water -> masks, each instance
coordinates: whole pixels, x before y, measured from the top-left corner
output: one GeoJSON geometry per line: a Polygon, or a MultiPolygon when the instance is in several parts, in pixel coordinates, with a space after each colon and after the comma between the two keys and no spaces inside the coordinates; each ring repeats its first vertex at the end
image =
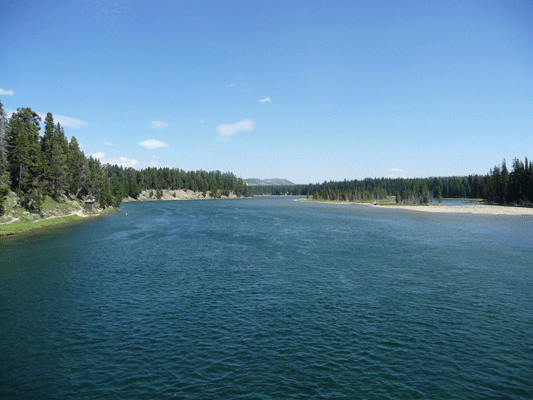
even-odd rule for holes
{"type": "Polygon", "coordinates": [[[254,399],[327,398],[440,399],[533,398],[533,218],[452,214],[428,214],[358,205],[336,205],[296,202],[286,198],[255,198],[235,201],[160,202],[124,204],[121,212],[72,226],[0,240],[0,392],[2,399],[126,399],[254,399]]]}

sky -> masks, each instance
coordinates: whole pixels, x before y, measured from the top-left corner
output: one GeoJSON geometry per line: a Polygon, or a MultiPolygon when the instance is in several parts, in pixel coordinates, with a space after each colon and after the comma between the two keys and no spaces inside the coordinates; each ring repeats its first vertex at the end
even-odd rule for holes
{"type": "Polygon", "coordinates": [[[514,158],[533,158],[533,1],[334,1],[107,1],[101,0],[61,1],[0,0],[0,100],[8,113],[25,106],[44,116],[50,111],[63,127],[68,138],[75,136],[83,152],[108,163],[141,169],[149,166],[229,172],[243,178],[284,178],[299,184],[381,177],[421,177],[484,174],[505,158],[509,166],[514,158]]]}

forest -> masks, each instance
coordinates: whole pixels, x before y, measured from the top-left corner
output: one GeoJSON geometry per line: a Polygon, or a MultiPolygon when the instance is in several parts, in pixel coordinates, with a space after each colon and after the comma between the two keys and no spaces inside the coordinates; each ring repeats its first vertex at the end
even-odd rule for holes
{"type": "Polygon", "coordinates": [[[408,179],[398,178],[367,178],[363,180],[335,181],[304,185],[278,186],[253,186],[253,193],[257,195],[297,195],[311,197],[317,200],[342,201],[368,201],[385,199],[390,196],[394,196],[398,204],[420,204],[427,203],[444,198],[458,198],[481,199],[490,204],[527,206],[533,205],[533,163],[526,158],[524,162],[514,158],[510,172],[504,160],[501,166],[497,165],[484,176],[480,175],[473,175],[462,177],[439,177],[408,179]]]}
{"type": "Polygon", "coordinates": [[[0,215],[4,214],[4,201],[10,190],[18,194],[21,206],[29,210],[38,210],[46,195],[56,200],[65,195],[70,199],[84,199],[91,197],[103,208],[110,206],[118,207],[125,197],[137,198],[143,190],[154,190],[159,198],[163,189],[175,190],[182,189],[203,192],[204,197],[209,190],[212,197],[219,198],[232,192],[238,196],[252,196],[251,188],[233,174],[216,171],[185,171],[172,168],[148,168],[140,170],[107,164],[103,165],[99,160],[84,155],[76,138],[67,139],[62,126],[55,122],[52,114],[48,113],[44,121],[44,131],[41,136],[41,117],[29,108],[20,108],[8,119],[0,101],[0,215]]]}
{"type": "Polygon", "coordinates": [[[304,185],[276,186],[249,186],[233,174],[216,171],[185,171],[173,168],[148,168],[141,170],[102,163],[97,159],[85,156],[76,138],[67,139],[62,126],[55,122],[52,114],[48,113],[44,121],[44,131],[41,136],[41,117],[29,108],[19,108],[8,120],[0,101],[0,215],[4,214],[4,201],[10,190],[18,194],[21,206],[29,210],[38,210],[46,195],[56,200],[63,196],[73,199],[94,198],[101,208],[111,206],[118,207],[125,197],[137,199],[143,190],[156,190],[156,197],[160,197],[163,189],[173,190],[184,189],[201,192],[206,196],[209,191],[212,197],[219,198],[232,192],[238,196],[265,195],[299,195],[318,200],[370,201],[384,199],[393,195],[399,204],[422,204],[445,198],[460,198],[481,199],[491,204],[531,206],[533,202],[533,163],[526,158],[524,162],[515,158],[509,171],[505,159],[501,166],[497,165],[485,175],[473,175],[462,177],[438,177],[409,179],[395,178],[367,178],[363,180],[335,181],[304,185]]]}

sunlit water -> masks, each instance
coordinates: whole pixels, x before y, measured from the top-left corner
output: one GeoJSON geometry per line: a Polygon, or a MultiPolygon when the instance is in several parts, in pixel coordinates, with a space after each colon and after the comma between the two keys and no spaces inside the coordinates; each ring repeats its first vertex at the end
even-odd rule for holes
{"type": "Polygon", "coordinates": [[[296,202],[286,198],[255,198],[246,200],[136,203],[123,204],[121,212],[72,226],[0,240],[0,398],[5,399],[166,399],[374,398],[401,399],[533,398],[533,218],[408,212],[361,205],[334,205],[296,202]]]}

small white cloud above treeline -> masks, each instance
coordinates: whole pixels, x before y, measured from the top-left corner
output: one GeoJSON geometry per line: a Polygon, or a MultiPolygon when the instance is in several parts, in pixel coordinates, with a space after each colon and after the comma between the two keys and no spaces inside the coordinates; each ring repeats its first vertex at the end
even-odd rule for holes
{"type": "Polygon", "coordinates": [[[90,154],[89,153],[89,157],[91,157],[95,159],[101,159],[105,157],[105,153],[102,152],[99,152],[90,154]]]}
{"type": "Polygon", "coordinates": [[[230,124],[225,124],[219,125],[216,129],[220,136],[222,140],[228,140],[233,135],[239,132],[246,131],[248,132],[253,130],[255,127],[255,122],[249,119],[245,119],[236,123],[230,124]]]}
{"type": "MultiPolygon", "coordinates": [[[[54,119],[55,124],[59,123],[62,127],[76,128],[80,128],[89,126],[88,122],[81,121],[81,120],[65,116],[52,114],[54,119]]],[[[13,114],[17,112],[17,110],[5,109],[6,116],[10,118],[13,114]]],[[[41,113],[37,112],[37,114],[43,122],[45,120],[47,113],[41,113]]]]}
{"type": "Polygon", "coordinates": [[[271,102],[271,98],[269,97],[265,97],[267,98],[261,99],[259,101],[260,103],[271,102]]]}
{"type": "Polygon", "coordinates": [[[393,174],[389,174],[389,178],[394,179],[406,179],[408,178],[404,175],[402,175],[398,176],[393,174]]]}
{"type": "MultiPolygon", "coordinates": [[[[75,128],[80,128],[89,126],[89,124],[81,120],[65,116],[52,114],[53,116],[54,122],[55,124],[59,123],[60,125],[64,127],[75,128]]],[[[45,119],[47,114],[43,113],[37,113],[44,122],[45,119]]]]}
{"type": "Polygon", "coordinates": [[[392,168],[391,171],[394,172],[405,172],[405,170],[397,168],[392,168]]]}
{"type": "Polygon", "coordinates": [[[106,157],[104,152],[98,152],[88,155],[91,157],[99,160],[103,164],[117,165],[126,168],[132,167],[133,168],[140,164],[136,159],[130,159],[126,157],[120,157],[116,158],[112,157],[106,157]]]}
{"type": "Polygon", "coordinates": [[[110,142],[104,141],[101,142],[101,143],[108,146],[113,147],[116,145],[110,142]]]}
{"type": "MultiPolygon", "coordinates": [[[[84,127],[89,126],[89,124],[83,121],[73,118],[65,116],[59,115],[53,115],[54,121],[57,125],[58,122],[61,126],[72,128],[80,128],[84,127]]],[[[39,114],[43,120],[43,122],[46,115],[47,114],[43,114],[39,113],[39,114]]]]}
{"type": "Polygon", "coordinates": [[[137,143],[141,146],[150,149],[155,149],[165,147],[169,147],[169,144],[166,143],[162,141],[154,139],[150,139],[137,143]]]}
{"type": "Polygon", "coordinates": [[[160,120],[152,120],[152,126],[157,129],[164,129],[169,127],[169,124],[164,121],[160,120]]]}
{"type": "Polygon", "coordinates": [[[0,95],[8,95],[12,96],[16,93],[12,90],[5,90],[1,88],[0,89],[0,95]]]}

